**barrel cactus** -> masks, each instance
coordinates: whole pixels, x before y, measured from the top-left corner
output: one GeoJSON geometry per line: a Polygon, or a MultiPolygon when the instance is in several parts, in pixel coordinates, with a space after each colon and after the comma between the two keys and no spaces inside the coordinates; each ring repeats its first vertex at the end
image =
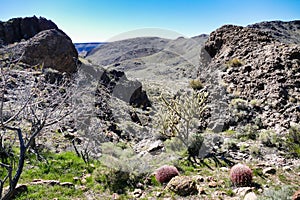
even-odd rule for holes
{"type": "Polygon", "coordinates": [[[167,183],[174,177],[179,175],[179,173],[176,167],[167,165],[163,165],[165,166],[162,166],[156,170],[156,172],[155,177],[158,182],[163,183],[167,183]]]}
{"type": "Polygon", "coordinates": [[[252,182],[253,175],[252,171],[248,166],[241,164],[237,164],[233,166],[230,171],[230,178],[232,182],[235,186],[250,186],[252,182]]]}

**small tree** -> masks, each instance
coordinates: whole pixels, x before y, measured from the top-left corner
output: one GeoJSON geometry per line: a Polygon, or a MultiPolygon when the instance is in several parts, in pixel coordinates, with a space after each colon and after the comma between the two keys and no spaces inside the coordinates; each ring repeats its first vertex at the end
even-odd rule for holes
{"type": "Polygon", "coordinates": [[[70,90],[67,90],[68,81],[61,81],[59,85],[58,83],[51,84],[47,81],[46,76],[40,71],[29,69],[15,70],[14,65],[19,68],[18,63],[13,65],[11,61],[2,61],[0,68],[0,115],[0,149],[1,155],[0,168],[2,172],[0,179],[0,199],[6,200],[12,198],[15,194],[16,187],[22,173],[27,153],[30,148],[35,144],[35,140],[40,134],[42,130],[59,122],[69,115],[72,110],[71,105],[67,103],[71,95],[70,90]],[[4,185],[8,185],[8,189],[4,191],[4,185]],[[17,147],[19,152],[13,151],[17,147]]]}

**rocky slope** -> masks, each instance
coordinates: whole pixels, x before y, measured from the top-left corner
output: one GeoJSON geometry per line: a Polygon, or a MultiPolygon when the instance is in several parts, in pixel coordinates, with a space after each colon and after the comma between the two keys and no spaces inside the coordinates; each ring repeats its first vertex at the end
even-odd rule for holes
{"type": "Polygon", "coordinates": [[[299,122],[300,118],[299,102],[300,90],[299,91],[300,83],[300,50],[299,45],[282,43],[267,33],[251,28],[228,25],[222,27],[211,33],[210,37],[205,45],[205,49],[212,58],[212,62],[207,67],[216,70],[222,69],[221,78],[224,82],[224,86],[232,99],[239,99],[243,101],[242,105],[236,112],[240,117],[235,116],[234,124],[236,125],[239,121],[244,121],[244,123],[252,123],[257,125],[261,128],[271,129],[275,129],[277,133],[286,132],[294,124],[299,122]]]}
{"type": "MultiPolygon", "coordinates": [[[[70,83],[64,83],[72,86],[68,90],[74,90],[74,99],[76,99],[73,106],[83,117],[74,121],[75,115],[72,119],[68,119],[73,123],[67,123],[64,129],[71,128],[82,131],[87,131],[86,129],[94,126],[99,128],[96,124],[103,124],[103,129],[117,133],[113,139],[104,135],[97,130],[96,134],[89,135],[90,130],[81,135],[94,141],[99,137],[99,141],[103,141],[117,140],[127,134],[126,138],[133,138],[130,132],[123,130],[116,130],[116,115],[112,116],[116,111],[120,111],[122,116],[127,115],[126,119],[133,123],[130,116],[133,108],[138,108],[145,109],[151,105],[146,93],[142,88],[142,84],[138,81],[133,81],[127,78],[124,72],[115,70],[106,70],[101,67],[83,62],[82,64],[78,59],[78,54],[70,38],[52,22],[43,18],[38,19],[34,17],[31,18],[16,18],[2,24],[17,24],[26,21],[30,21],[29,29],[32,30],[32,37],[25,37],[27,29],[22,29],[22,35],[11,35],[11,41],[19,41],[12,44],[2,45],[0,49],[0,64],[8,70],[13,69],[14,71],[7,78],[17,77],[18,70],[28,76],[30,81],[36,76],[53,84],[60,83],[64,80],[66,75],[70,78],[70,83]],[[89,123],[90,117],[97,118],[95,124],[89,123]],[[53,25],[46,26],[46,22],[53,25]],[[40,27],[36,29],[30,27],[40,27]]],[[[18,80],[16,80],[16,85],[19,85],[18,80]]],[[[52,148],[50,143],[48,147],[52,148]]]]}
{"type": "Polygon", "coordinates": [[[300,44],[300,30],[299,32],[300,26],[300,20],[297,20],[293,21],[286,22],[280,21],[275,21],[263,22],[250,25],[247,27],[253,28],[261,30],[259,31],[267,32],[272,35],[272,37],[284,43],[291,44],[300,44]]]}
{"type": "MultiPolygon", "coordinates": [[[[259,30],[260,25],[255,28],[226,25],[207,35],[188,38],[181,37],[174,40],[158,38],[137,38],[106,44],[94,49],[85,59],[81,59],[82,64],[78,69],[76,63],[77,53],[69,37],[57,28],[40,30],[29,38],[17,35],[15,39],[4,39],[6,44],[0,47],[0,63],[7,80],[5,87],[5,101],[17,106],[10,106],[6,111],[16,110],[23,105],[21,100],[31,91],[49,98],[50,104],[55,96],[47,95],[59,86],[59,93],[70,92],[73,96],[66,101],[66,109],[73,107],[73,113],[57,126],[42,133],[35,142],[37,146],[43,149],[49,149],[53,152],[74,151],[75,146],[82,157],[100,159],[102,165],[98,174],[91,174],[95,167],[91,162],[88,166],[89,170],[83,169],[94,184],[87,183],[84,177],[74,177],[72,187],[82,188],[87,199],[105,198],[110,199],[124,194],[127,199],[146,198],[150,199],[165,198],[190,199],[242,199],[247,192],[256,198],[256,194],[261,196],[270,189],[287,185],[299,185],[299,130],[290,128],[299,124],[300,50],[294,35],[299,30],[293,21],[292,32],[282,40],[269,32],[259,30]],[[174,138],[169,140],[161,136],[156,116],[161,105],[160,95],[173,101],[180,97],[188,99],[194,90],[189,87],[189,81],[198,78],[203,82],[203,91],[209,92],[208,110],[201,128],[196,127],[196,131],[201,133],[204,139],[200,149],[196,151],[196,156],[208,156],[202,166],[190,166],[182,153],[187,147],[174,138]],[[254,183],[249,187],[235,188],[231,183],[228,176],[230,165],[223,158],[228,158],[231,162],[248,164],[254,172],[254,183]],[[168,188],[180,195],[174,195],[156,184],[152,174],[157,167],[166,163],[176,165],[182,175],[172,181],[168,188]],[[138,175],[139,181],[129,186],[134,192],[125,191],[124,185],[118,185],[122,191],[117,190],[110,194],[98,189],[107,187],[114,179],[118,183],[121,178],[126,180],[121,183],[128,183],[128,178],[138,175]],[[64,72],[73,75],[67,82],[68,88],[59,85],[65,79],[64,72]],[[54,70],[38,69],[39,63],[54,70]],[[44,85],[52,82],[51,89],[44,91],[44,85]],[[219,166],[217,157],[209,157],[209,155],[221,155],[219,166]],[[42,87],[33,87],[42,80],[42,87]],[[119,173],[126,175],[115,177],[119,173]],[[189,197],[180,197],[181,193],[189,197]],[[97,175],[101,178],[96,182],[97,175]]],[[[56,108],[59,103],[55,103],[49,110],[56,108]]],[[[44,111],[43,103],[39,110],[44,111]]]]}

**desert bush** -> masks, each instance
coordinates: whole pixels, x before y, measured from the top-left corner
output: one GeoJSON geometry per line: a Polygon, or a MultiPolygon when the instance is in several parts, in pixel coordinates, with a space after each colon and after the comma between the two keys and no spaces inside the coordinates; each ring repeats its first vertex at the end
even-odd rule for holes
{"type": "Polygon", "coordinates": [[[286,146],[288,150],[289,155],[292,157],[296,158],[300,158],[300,127],[298,126],[294,126],[290,128],[286,138],[286,146]]]}
{"type": "Polygon", "coordinates": [[[183,143],[187,147],[189,146],[189,142],[192,135],[197,133],[203,121],[203,114],[207,107],[206,102],[208,96],[208,92],[197,92],[195,90],[192,94],[188,93],[184,93],[179,95],[174,99],[169,100],[161,96],[162,104],[159,111],[157,115],[157,122],[160,133],[168,138],[174,137],[178,137],[183,143]]]}
{"type": "Polygon", "coordinates": [[[291,199],[294,190],[292,186],[280,186],[282,187],[275,188],[271,188],[265,191],[260,199],[263,200],[286,200],[291,199]]]}
{"type": "Polygon", "coordinates": [[[225,64],[229,67],[239,67],[245,64],[244,63],[244,62],[237,58],[234,58],[230,60],[225,64]]]}
{"type": "Polygon", "coordinates": [[[230,106],[234,107],[232,108],[240,109],[242,110],[247,109],[248,104],[246,100],[239,98],[234,98],[236,99],[232,99],[230,103],[230,106]]]}
{"type": "Polygon", "coordinates": [[[277,136],[275,132],[271,131],[267,131],[269,130],[261,132],[259,136],[259,140],[260,140],[262,144],[268,147],[276,147],[277,140],[277,136]]]}
{"type": "Polygon", "coordinates": [[[167,183],[174,177],[179,175],[179,173],[176,167],[167,165],[165,165],[161,167],[156,170],[155,175],[157,181],[161,183],[167,183]]]}
{"type": "Polygon", "coordinates": [[[33,152],[40,158],[39,153],[36,147],[35,142],[43,130],[48,130],[56,124],[61,123],[72,113],[73,107],[71,100],[73,94],[71,80],[66,76],[61,75],[61,83],[55,82],[52,84],[48,82],[40,67],[35,70],[22,70],[19,65],[20,63],[13,63],[10,60],[8,63],[4,62],[0,62],[0,90],[2,91],[0,95],[0,150],[1,154],[5,155],[5,159],[0,161],[0,168],[1,172],[0,183],[0,199],[11,199],[14,195],[15,189],[22,174],[27,158],[28,152],[33,152]],[[4,187],[9,185],[9,189],[4,192],[4,187]],[[10,151],[15,148],[14,152],[10,151]],[[19,67],[20,71],[16,71],[19,67]]]}
{"type": "Polygon", "coordinates": [[[249,186],[251,185],[253,176],[252,171],[248,166],[241,164],[237,164],[233,166],[230,171],[230,178],[233,184],[233,185],[238,186],[249,186]]]}
{"type": "Polygon", "coordinates": [[[259,157],[261,154],[260,146],[258,145],[254,145],[250,146],[250,154],[254,157],[259,157]]]}
{"type": "Polygon", "coordinates": [[[242,127],[239,133],[237,133],[236,137],[239,139],[243,140],[241,141],[252,140],[256,140],[256,139],[258,136],[258,131],[259,127],[256,125],[250,124],[245,125],[247,126],[242,127]]]}
{"type": "Polygon", "coordinates": [[[195,90],[199,90],[203,88],[204,87],[202,82],[198,79],[194,79],[192,80],[191,80],[189,85],[190,85],[191,88],[195,90]]]}
{"type": "Polygon", "coordinates": [[[112,192],[115,192],[121,194],[125,193],[125,191],[129,188],[135,188],[136,176],[127,171],[123,171],[119,169],[102,167],[98,167],[100,168],[95,169],[93,173],[93,175],[94,179],[104,187],[104,189],[109,189],[111,193],[112,192]]]}

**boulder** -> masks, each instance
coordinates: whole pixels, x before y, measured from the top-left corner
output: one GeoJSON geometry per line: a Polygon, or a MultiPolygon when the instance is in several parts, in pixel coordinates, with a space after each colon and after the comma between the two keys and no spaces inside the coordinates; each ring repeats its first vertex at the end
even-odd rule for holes
{"type": "Polygon", "coordinates": [[[176,176],[170,180],[166,187],[166,190],[168,190],[172,191],[178,195],[183,196],[185,196],[194,195],[198,193],[198,189],[196,183],[197,182],[190,177],[186,176],[176,176]]]}
{"type": "Polygon", "coordinates": [[[51,68],[60,72],[72,73],[76,72],[77,68],[77,62],[78,54],[70,38],[66,34],[59,30],[53,29],[49,29],[51,30],[46,30],[39,33],[25,42],[21,42],[12,47],[11,52],[16,52],[15,56],[21,57],[21,61],[32,66],[33,65],[41,65],[45,68],[51,68]]]}
{"type": "Polygon", "coordinates": [[[151,104],[146,93],[142,88],[142,84],[138,81],[128,80],[124,72],[116,70],[111,70],[109,71],[104,71],[100,78],[100,84],[106,87],[112,95],[126,102],[135,107],[140,107],[144,109],[151,106],[151,104]]]}

